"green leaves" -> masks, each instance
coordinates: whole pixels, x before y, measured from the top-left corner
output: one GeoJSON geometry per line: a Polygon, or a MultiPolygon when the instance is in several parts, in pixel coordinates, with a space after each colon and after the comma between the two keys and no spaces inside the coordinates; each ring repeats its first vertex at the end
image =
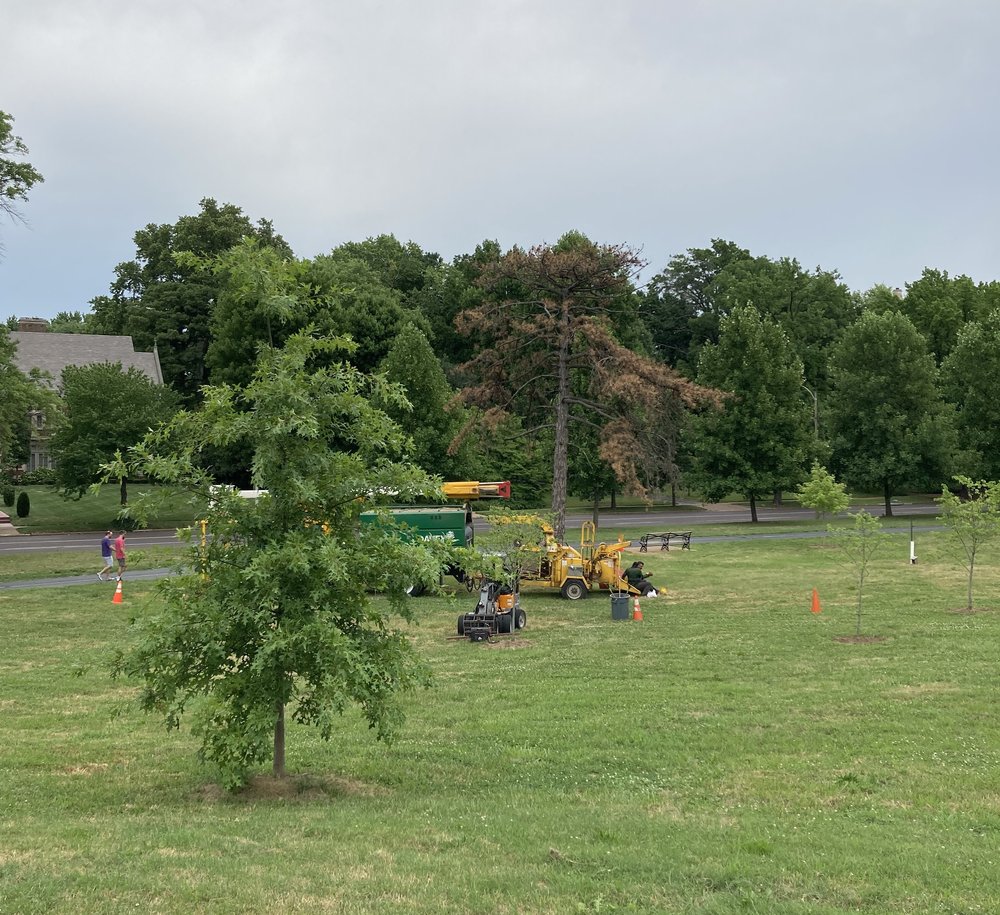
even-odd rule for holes
{"type": "MultiPolygon", "coordinates": [[[[393,627],[392,617],[412,618],[413,606],[405,592],[414,582],[438,577],[441,558],[421,542],[405,542],[391,527],[356,527],[359,513],[391,492],[403,498],[436,492],[435,482],[418,469],[391,459],[404,442],[400,430],[372,401],[399,400],[398,388],[331,358],[344,350],[343,340],[295,335],[281,349],[265,350],[247,387],[207,388],[202,411],[182,413],[105,470],[110,476],[128,468],[199,493],[204,500],[209,538],[192,544],[187,561],[190,572],[163,584],[165,611],[157,618],[136,623],[137,642],[119,661],[115,672],[143,680],[143,706],[166,714],[169,725],[177,725],[195,700],[194,730],[201,738],[201,756],[217,765],[227,785],[239,784],[249,769],[271,755],[279,708],[288,706],[294,719],[317,727],[324,738],[331,737],[335,718],[352,704],[359,706],[379,738],[390,739],[401,720],[395,694],[425,681],[425,673],[408,640],[393,627]],[[204,448],[237,442],[251,459],[254,487],[266,491],[254,500],[217,486],[197,462],[204,448]],[[387,599],[372,599],[373,588],[382,591],[387,599]]],[[[275,756],[275,773],[284,772],[284,760],[275,756]]]]}

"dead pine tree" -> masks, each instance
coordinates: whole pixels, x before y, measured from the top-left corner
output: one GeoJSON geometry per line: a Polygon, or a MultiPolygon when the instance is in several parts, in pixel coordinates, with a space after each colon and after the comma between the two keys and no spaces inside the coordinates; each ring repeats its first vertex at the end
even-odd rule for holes
{"type": "Polygon", "coordinates": [[[478,421],[492,428],[510,414],[521,416],[526,436],[550,429],[554,443],[551,511],[556,538],[564,539],[569,447],[573,426],[585,425],[597,431],[599,453],[626,490],[645,497],[643,463],[657,437],[671,439],[678,411],[718,401],[718,393],[690,382],[667,365],[634,352],[618,342],[616,322],[628,320],[634,277],[643,264],[635,251],[621,245],[597,245],[578,233],[567,233],[556,246],[540,245],[525,251],[516,247],[483,268],[478,281],[485,294],[482,303],[457,315],[456,328],[478,340],[476,353],[462,368],[474,381],[459,394],[465,402],[483,408],[478,421]]]}

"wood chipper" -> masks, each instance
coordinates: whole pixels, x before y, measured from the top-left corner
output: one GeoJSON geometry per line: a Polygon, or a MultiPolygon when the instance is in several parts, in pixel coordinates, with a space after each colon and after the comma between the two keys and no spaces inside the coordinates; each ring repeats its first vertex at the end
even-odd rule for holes
{"type": "Polygon", "coordinates": [[[526,626],[526,612],[520,607],[519,594],[509,587],[495,581],[485,581],[480,589],[477,605],[473,611],[458,617],[457,631],[459,636],[466,636],[472,641],[485,641],[497,634],[510,634],[526,626]]]}
{"type": "Polygon", "coordinates": [[[528,520],[538,524],[542,534],[538,549],[538,560],[527,564],[522,570],[521,581],[527,584],[558,589],[565,599],[577,600],[587,597],[592,590],[620,591],[635,595],[639,593],[622,579],[621,555],[630,543],[620,538],[617,542],[596,544],[596,529],[592,521],[584,522],[581,529],[581,545],[579,550],[557,541],[552,526],[538,516],[517,516],[520,521],[528,520]]]}

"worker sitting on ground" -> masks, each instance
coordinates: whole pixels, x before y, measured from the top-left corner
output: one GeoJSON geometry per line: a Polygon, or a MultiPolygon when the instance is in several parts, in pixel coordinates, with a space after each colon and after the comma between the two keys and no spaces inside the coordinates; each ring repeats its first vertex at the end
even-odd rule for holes
{"type": "Polygon", "coordinates": [[[643,596],[658,596],[651,583],[647,580],[651,577],[651,573],[643,573],[643,561],[634,561],[632,566],[622,572],[622,576],[629,585],[643,596]]]}

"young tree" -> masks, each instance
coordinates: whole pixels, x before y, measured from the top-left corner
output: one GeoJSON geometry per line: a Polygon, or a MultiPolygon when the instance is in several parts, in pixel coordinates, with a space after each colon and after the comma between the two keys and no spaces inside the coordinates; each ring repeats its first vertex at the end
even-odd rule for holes
{"type": "Polygon", "coordinates": [[[753,306],[740,306],[722,321],[719,342],[703,348],[697,379],[700,384],[730,392],[721,409],[696,415],[690,424],[690,446],[693,465],[687,478],[691,485],[703,491],[708,501],[717,501],[736,491],[749,499],[752,521],[757,522],[757,502],[762,496],[794,485],[801,477],[811,442],[809,407],[801,396],[802,367],[783,331],[773,320],[763,318],[753,306]]]}
{"type": "Polygon", "coordinates": [[[845,484],[836,481],[835,477],[815,460],[811,469],[809,480],[799,485],[797,490],[800,504],[805,507],[814,509],[817,518],[842,512],[848,507],[850,500],[845,484]]]}
{"type": "Polygon", "coordinates": [[[967,572],[967,610],[973,610],[973,578],[980,547],[1000,536],[1000,481],[974,481],[967,477],[957,476],[956,481],[963,491],[963,498],[944,487],[939,501],[942,507],[942,517],[947,527],[955,551],[967,572]]]}
{"type": "MultiPolygon", "coordinates": [[[[78,499],[98,478],[100,467],[114,458],[116,452],[126,449],[139,441],[152,429],[169,420],[177,409],[177,396],[171,389],[157,384],[135,367],[124,370],[120,363],[96,363],[88,365],[65,367],[62,376],[63,419],[50,440],[50,450],[55,460],[57,485],[65,495],[78,499]]],[[[120,478],[120,499],[123,506],[128,502],[127,475],[120,478]]]]}
{"type": "Polygon", "coordinates": [[[863,590],[872,558],[888,537],[882,530],[881,520],[864,511],[853,514],[854,522],[853,528],[828,528],[828,532],[846,562],[852,569],[857,577],[856,635],[860,637],[862,628],[863,590]]]}
{"type": "Polygon", "coordinates": [[[29,192],[34,185],[44,181],[43,176],[30,163],[20,160],[30,152],[22,139],[13,133],[14,118],[0,109],[0,211],[15,220],[22,218],[17,207],[17,201],[27,201],[29,192]]]}
{"type": "Polygon", "coordinates": [[[947,474],[956,447],[952,410],[945,405],[937,386],[937,371],[922,337],[908,319],[898,312],[866,313],[848,329],[833,350],[830,363],[833,386],[827,411],[834,459],[842,477],[855,488],[882,491],[886,516],[892,516],[891,496],[901,485],[930,485],[936,489],[947,474]]]}
{"type": "Polygon", "coordinates": [[[587,423],[599,429],[601,455],[611,465],[624,488],[645,493],[638,471],[642,429],[664,419],[656,412],[665,396],[690,405],[710,399],[714,393],[701,389],[662,364],[636,354],[618,343],[612,328],[616,319],[632,309],[630,276],[641,264],[636,254],[623,246],[598,246],[577,233],[569,233],[555,246],[539,246],[528,251],[515,248],[483,270],[480,282],[491,296],[481,305],[464,312],[457,317],[458,329],[477,334],[483,345],[465,367],[477,380],[461,393],[466,401],[483,405],[485,422],[495,422],[508,412],[519,412],[531,434],[550,427],[554,438],[552,500],[553,526],[558,539],[564,538],[570,423],[587,423]],[[574,373],[583,380],[582,393],[572,385],[574,373]]]}
{"type": "Polygon", "coordinates": [[[391,738],[403,718],[397,695],[424,680],[411,640],[395,627],[394,619],[411,620],[413,608],[405,592],[413,582],[436,579],[441,565],[429,544],[402,540],[389,526],[358,524],[360,513],[390,498],[404,500],[439,491],[423,471],[393,460],[404,443],[401,431],[375,404],[402,400],[402,392],[377,376],[365,376],[335,354],[349,355],[349,340],[296,335],[280,349],[265,350],[247,388],[208,387],[201,410],[182,413],[105,469],[108,479],[140,470],[151,478],[190,490],[204,508],[211,537],[186,560],[193,571],[164,581],[164,611],[135,621],[138,639],[117,656],[113,673],[142,680],[141,707],[163,713],[172,729],[191,711],[203,758],[218,765],[228,786],[239,785],[253,766],[271,757],[274,776],[285,775],[285,709],[298,722],[316,727],[324,740],[332,737],[337,716],[353,703],[359,706],[378,738],[391,738]],[[254,486],[267,492],[255,500],[218,488],[200,465],[199,454],[205,447],[236,442],[251,455],[254,486]],[[384,593],[388,601],[372,599],[370,590],[384,593]]]}

